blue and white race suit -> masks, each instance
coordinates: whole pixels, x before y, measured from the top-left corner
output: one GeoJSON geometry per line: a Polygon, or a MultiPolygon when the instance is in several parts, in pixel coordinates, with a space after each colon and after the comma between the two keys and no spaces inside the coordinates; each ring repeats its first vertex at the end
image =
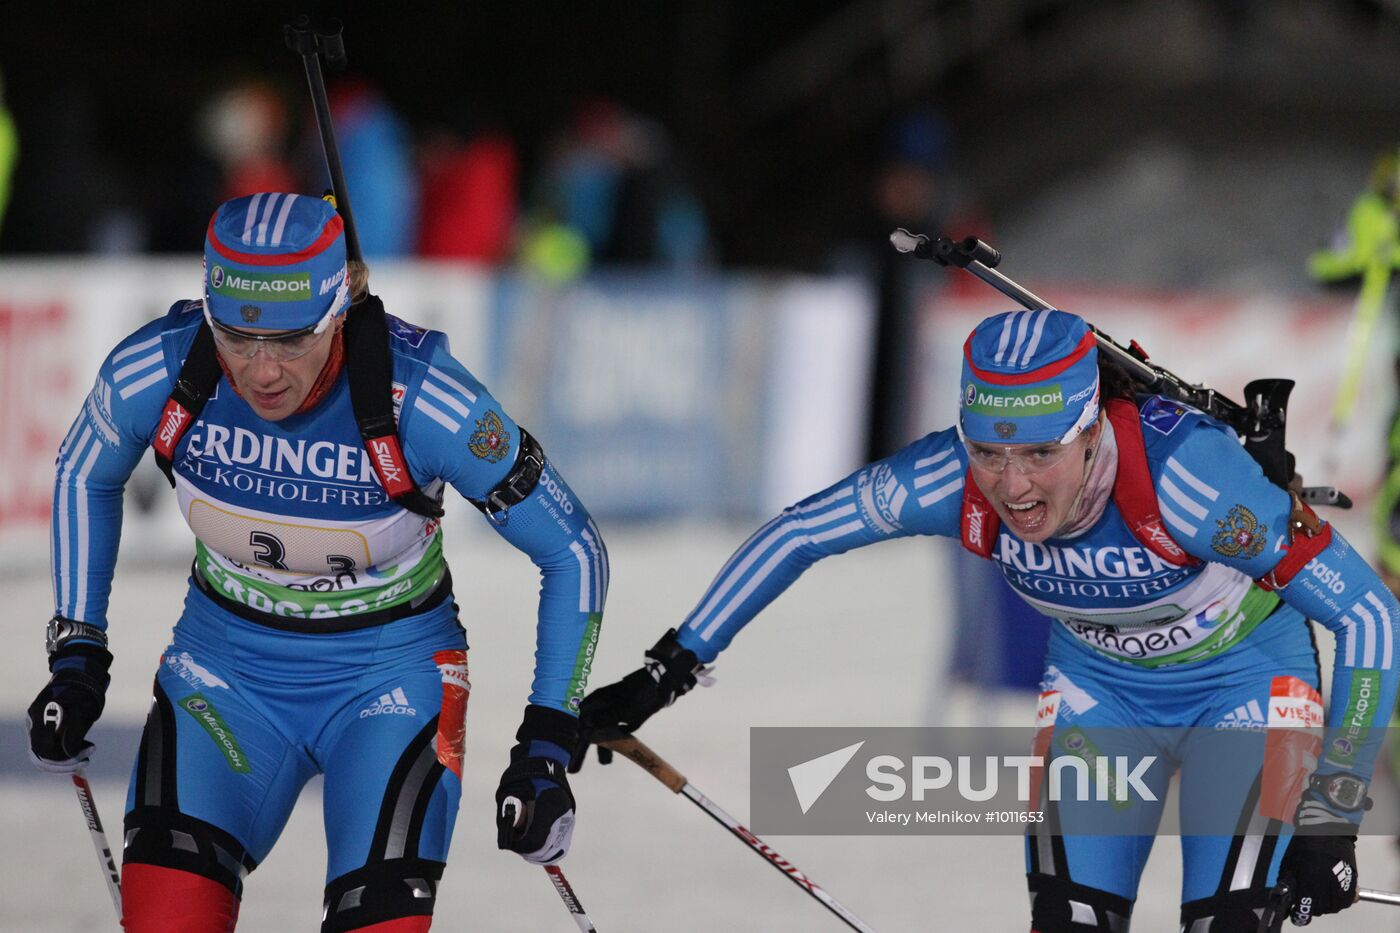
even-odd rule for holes
{"type": "MultiPolygon", "coordinates": [[[[1339,533],[1286,585],[1272,593],[1254,583],[1275,569],[1289,543],[1290,495],[1267,480],[1231,430],[1203,414],[1156,396],[1141,400],[1140,418],[1150,475],[1160,513],[1173,538],[1197,561],[1185,566],[1168,563],[1134,537],[1111,498],[1093,527],[1076,536],[1028,544],[1001,525],[991,556],[1016,593],[1054,620],[1042,687],[1042,720],[1080,726],[1258,728],[1279,725],[1269,700],[1283,692],[1291,708],[1312,702],[1321,720],[1318,662],[1307,619],[1319,621],[1336,635],[1336,652],[1319,773],[1344,772],[1366,779],[1371,773],[1397,689],[1396,645],[1400,606],[1368,565],[1339,533]]],[[[914,535],[959,536],[968,455],[955,430],[932,433],[785,510],[754,533],[732,556],[679,629],[678,642],[707,664],[763,609],[817,560],[880,541],[914,535]]],[[[1060,836],[1042,824],[1028,842],[1029,871],[1109,893],[1130,907],[1153,836],[1060,836]]],[[[1259,845],[1256,820],[1235,836],[1184,835],[1184,904],[1230,890],[1273,885],[1284,845],[1259,845]]],[[[1189,753],[1181,763],[1183,804],[1214,791],[1195,774],[1189,753]]]]}
{"type": "MultiPolygon", "coordinates": [[[[328,396],[309,410],[272,423],[259,418],[223,379],[172,457],[180,509],[198,540],[186,605],[156,674],[155,696],[127,801],[127,854],[213,876],[232,887],[268,854],[307,779],[324,773],[329,882],[391,863],[412,866],[405,877],[436,880],[446,859],[459,798],[467,682],[466,643],[443,554],[441,522],[403,509],[386,495],[362,446],[343,369],[328,396]]],[[[123,486],[146,448],[202,318],[200,301],[181,302],[121,342],[107,358],[59,453],[53,513],[52,560],[57,614],[104,628],[120,533],[123,486]]],[[[535,676],[528,702],[576,715],[593,657],[608,583],[608,560],[598,528],[551,462],[546,462],[538,487],[493,527],[541,569],[535,676]]],[[[399,435],[414,480],[431,496],[449,484],[465,497],[482,500],[512,470],[521,432],[488,391],[450,354],[446,336],[389,318],[393,389],[399,435]]]]}

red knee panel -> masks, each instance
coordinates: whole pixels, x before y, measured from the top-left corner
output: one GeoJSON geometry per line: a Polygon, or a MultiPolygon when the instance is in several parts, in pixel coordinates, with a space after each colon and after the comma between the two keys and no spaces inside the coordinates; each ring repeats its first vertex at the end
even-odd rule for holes
{"type": "Polygon", "coordinates": [[[413,916],[389,920],[362,927],[357,928],[347,933],[428,933],[431,924],[432,918],[428,916],[413,916]]]}
{"type": "Polygon", "coordinates": [[[127,933],[232,933],[236,923],[240,901],[222,884],[193,873],[149,864],[127,863],[122,873],[123,926],[127,933]]]}

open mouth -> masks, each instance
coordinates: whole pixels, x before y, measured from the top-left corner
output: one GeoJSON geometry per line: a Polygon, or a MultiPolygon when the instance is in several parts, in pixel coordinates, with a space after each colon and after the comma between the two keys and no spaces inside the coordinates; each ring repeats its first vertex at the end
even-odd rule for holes
{"type": "Polygon", "coordinates": [[[273,393],[266,393],[254,391],[251,394],[254,400],[260,407],[267,408],[275,408],[282,400],[285,397],[287,390],[283,389],[273,393]]]}
{"type": "Polygon", "coordinates": [[[1040,529],[1045,523],[1047,512],[1047,507],[1044,500],[1033,500],[1028,502],[1020,503],[1002,502],[1007,510],[1009,519],[1014,526],[1024,531],[1034,531],[1040,529]]]}

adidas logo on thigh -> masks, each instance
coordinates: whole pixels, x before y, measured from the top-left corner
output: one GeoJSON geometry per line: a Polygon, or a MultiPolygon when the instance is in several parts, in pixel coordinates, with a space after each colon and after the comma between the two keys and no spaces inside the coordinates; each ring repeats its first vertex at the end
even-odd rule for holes
{"type": "Polygon", "coordinates": [[[381,715],[403,715],[416,716],[416,709],[412,707],[406,695],[401,687],[396,687],[391,692],[382,694],[377,698],[366,708],[360,711],[359,718],[364,718],[381,715]]]}

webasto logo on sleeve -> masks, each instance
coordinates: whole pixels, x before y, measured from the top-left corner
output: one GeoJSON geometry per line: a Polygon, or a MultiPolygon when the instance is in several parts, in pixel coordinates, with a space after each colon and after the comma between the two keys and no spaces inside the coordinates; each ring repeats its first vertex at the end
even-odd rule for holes
{"type": "Polygon", "coordinates": [[[1064,410],[1065,404],[1062,387],[1058,384],[1027,390],[1002,390],[968,383],[965,407],[974,413],[992,415],[1017,415],[1030,416],[1056,413],[1064,410]]]}
{"type": "Polygon", "coordinates": [[[229,271],[218,264],[210,268],[209,281],[212,292],[225,297],[240,300],[285,301],[300,301],[312,296],[312,287],[309,273],[269,274],[229,271]]]}

